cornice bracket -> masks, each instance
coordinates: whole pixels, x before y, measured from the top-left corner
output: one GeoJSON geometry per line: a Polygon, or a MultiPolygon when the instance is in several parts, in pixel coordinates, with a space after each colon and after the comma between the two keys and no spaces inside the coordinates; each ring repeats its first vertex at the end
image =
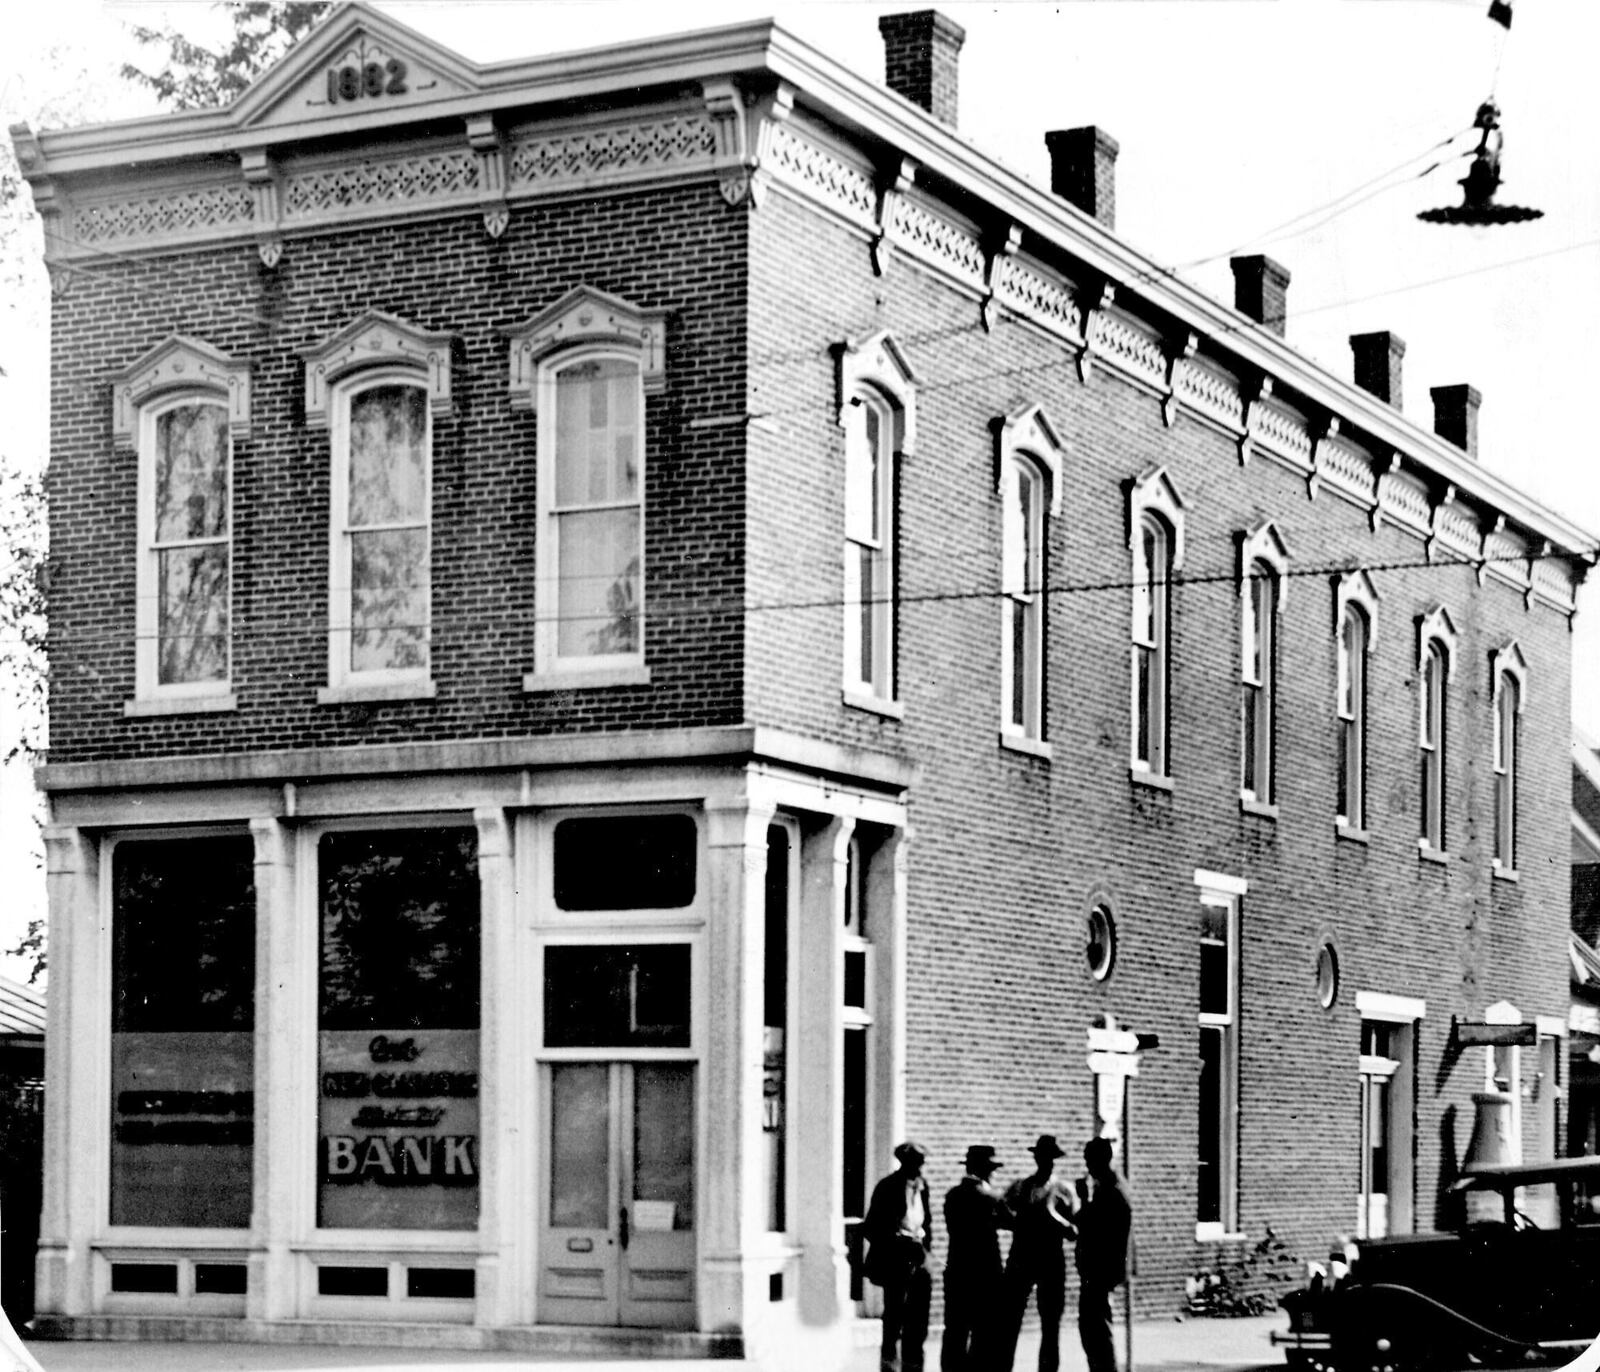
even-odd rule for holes
{"type": "Polygon", "coordinates": [[[752,209],[758,208],[765,198],[768,176],[763,165],[769,151],[772,128],[787,121],[793,109],[794,90],[787,83],[778,82],[768,94],[754,99],[732,78],[718,78],[701,83],[702,96],[714,129],[719,192],[730,207],[747,202],[752,209]]]}
{"type": "Polygon", "coordinates": [[[1311,439],[1311,466],[1306,478],[1308,499],[1315,500],[1323,481],[1323,475],[1327,462],[1327,449],[1339,433],[1341,421],[1337,415],[1324,411],[1308,427],[1311,439]]]}
{"type": "Polygon", "coordinates": [[[1241,396],[1243,400],[1243,427],[1238,439],[1238,456],[1241,467],[1247,465],[1253,452],[1260,419],[1260,409],[1273,392],[1273,378],[1262,371],[1241,379],[1241,396]]]}
{"type": "Polygon", "coordinates": [[[1105,278],[1097,278],[1086,283],[1079,291],[1079,304],[1082,317],[1083,345],[1077,359],[1080,382],[1087,384],[1092,375],[1094,354],[1097,350],[1103,325],[1103,318],[1114,300],[1116,287],[1115,283],[1105,278]]]}
{"type": "Polygon", "coordinates": [[[914,184],[919,165],[913,158],[902,157],[880,168],[877,179],[877,214],[873,240],[871,246],[871,259],[874,272],[879,276],[886,275],[894,252],[894,239],[899,202],[914,184]]]}
{"type": "Polygon", "coordinates": [[[1435,562],[1443,543],[1443,523],[1446,510],[1456,502],[1458,488],[1452,483],[1447,483],[1441,496],[1431,502],[1430,511],[1429,530],[1424,543],[1426,560],[1431,563],[1435,562]]]}
{"type": "Polygon", "coordinates": [[[999,313],[998,294],[1003,281],[1007,265],[1019,250],[1022,233],[1021,226],[1008,219],[986,238],[985,294],[980,309],[982,326],[986,332],[992,332],[999,313]]]}
{"type": "Polygon", "coordinates": [[[275,269],[281,260],[283,249],[281,230],[281,204],[277,172],[269,151],[260,148],[246,150],[240,154],[241,172],[252,196],[257,252],[262,265],[269,269],[275,269]]]}
{"type": "Polygon", "coordinates": [[[1479,546],[1479,554],[1476,565],[1476,575],[1477,583],[1481,588],[1485,583],[1488,575],[1490,559],[1489,545],[1491,541],[1505,530],[1507,521],[1503,514],[1498,514],[1482,528],[1479,546]]]}
{"type": "Polygon", "coordinates": [[[465,126],[467,140],[475,155],[481,191],[480,204],[485,231],[491,239],[499,239],[509,226],[510,208],[506,196],[506,181],[503,143],[491,113],[468,116],[465,126]]]}
{"type": "Polygon", "coordinates": [[[1190,331],[1180,331],[1167,337],[1164,343],[1166,358],[1165,396],[1162,403],[1162,414],[1165,425],[1169,428],[1175,426],[1182,408],[1178,393],[1178,381],[1182,370],[1197,351],[1199,338],[1197,333],[1190,331]]]}

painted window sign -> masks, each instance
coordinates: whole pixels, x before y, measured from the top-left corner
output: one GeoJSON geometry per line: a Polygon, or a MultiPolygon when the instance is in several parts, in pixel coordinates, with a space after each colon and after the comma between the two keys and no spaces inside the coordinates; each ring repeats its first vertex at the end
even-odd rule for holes
{"type": "Polygon", "coordinates": [[[111,1068],[110,1220],[117,1225],[247,1228],[250,1224],[254,1101],[253,1031],[255,908],[252,841],[246,835],[118,843],[112,861],[113,981],[111,1068]]]}
{"type": "Polygon", "coordinates": [[[409,92],[407,65],[402,59],[392,57],[381,61],[374,60],[359,64],[346,64],[326,71],[328,103],[333,104],[358,101],[364,98],[403,95],[409,92]]]}
{"type": "Polygon", "coordinates": [[[321,926],[318,1223],[321,1228],[471,1229],[477,1227],[479,1158],[479,893],[475,832],[464,828],[325,833],[319,843],[321,926]]]}

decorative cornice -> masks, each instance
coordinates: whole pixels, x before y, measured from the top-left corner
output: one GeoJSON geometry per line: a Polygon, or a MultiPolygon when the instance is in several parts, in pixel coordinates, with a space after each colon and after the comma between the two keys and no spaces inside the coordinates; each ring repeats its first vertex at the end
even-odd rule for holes
{"type": "Polygon", "coordinates": [[[329,388],[351,374],[377,366],[400,366],[416,372],[426,385],[431,414],[437,417],[452,411],[451,377],[451,333],[429,332],[389,314],[371,309],[305,354],[305,419],[309,428],[327,428],[329,388]]]}
{"type": "Polygon", "coordinates": [[[1335,578],[1334,613],[1333,631],[1335,636],[1339,634],[1345,610],[1352,605],[1359,607],[1366,618],[1367,628],[1365,646],[1369,655],[1375,646],[1378,632],[1378,619],[1379,595],[1366,569],[1356,569],[1339,573],[1335,578]]]}
{"type": "Polygon", "coordinates": [[[1455,678],[1458,653],[1458,635],[1451,616],[1442,604],[1435,604],[1424,614],[1417,618],[1417,669],[1420,674],[1423,669],[1429,645],[1434,642],[1440,643],[1445,649],[1447,678],[1455,678]]]}
{"type": "Polygon", "coordinates": [[[1063,488],[1062,458],[1066,450],[1056,428],[1039,404],[1031,404],[1006,416],[996,417],[989,422],[994,441],[995,488],[998,494],[1003,490],[1007,463],[1014,457],[1025,456],[1044,469],[1049,478],[1050,492],[1049,514],[1058,517],[1062,506],[1063,488]]]}
{"type": "Polygon", "coordinates": [[[512,406],[534,410],[540,363],[553,354],[576,346],[589,345],[618,347],[637,355],[644,392],[657,393],[665,387],[665,314],[645,311],[625,300],[585,284],[572,289],[525,324],[510,332],[508,384],[512,406]]]}
{"type": "Polygon", "coordinates": [[[1140,524],[1147,513],[1158,515],[1171,531],[1170,569],[1175,572],[1181,570],[1185,556],[1186,504],[1165,465],[1148,469],[1128,485],[1127,546],[1132,552],[1140,535],[1140,524]]]}
{"type": "Polygon", "coordinates": [[[894,406],[898,419],[898,457],[911,457],[916,452],[916,376],[904,351],[888,331],[880,331],[859,342],[847,340],[832,346],[836,367],[836,421],[842,429],[846,423],[845,405],[864,386],[875,387],[894,406]]]}
{"type": "Polygon", "coordinates": [[[113,412],[113,438],[121,446],[132,447],[137,441],[139,411],[148,404],[176,391],[200,391],[223,401],[227,409],[230,435],[236,439],[247,438],[251,430],[250,366],[197,339],[175,334],[148,352],[112,380],[113,412]]]}

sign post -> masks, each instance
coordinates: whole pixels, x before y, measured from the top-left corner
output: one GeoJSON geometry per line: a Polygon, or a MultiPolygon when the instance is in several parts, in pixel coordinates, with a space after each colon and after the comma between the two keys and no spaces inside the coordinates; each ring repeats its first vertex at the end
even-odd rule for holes
{"type": "MultiPolygon", "coordinates": [[[[1087,1065],[1095,1081],[1095,1120],[1097,1136],[1110,1138],[1118,1147],[1123,1175],[1131,1181],[1131,1082],[1139,1073],[1141,1052],[1158,1047],[1159,1037],[1118,1028],[1114,1017],[1108,1014],[1087,1029],[1087,1065]]],[[[1125,1372],[1134,1372],[1133,1327],[1133,1291],[1137,1268],[1137,1246],[1130,1230],[1127,1276],[1124,1286],[1125,1372]]]]}

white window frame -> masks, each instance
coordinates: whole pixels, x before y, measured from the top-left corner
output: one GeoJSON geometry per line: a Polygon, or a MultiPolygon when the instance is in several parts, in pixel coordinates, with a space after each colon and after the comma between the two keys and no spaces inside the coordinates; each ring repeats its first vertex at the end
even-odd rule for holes
{"type": "Polygon", "coordinates": [[[1268,816],[1276,816],[1276,699],[1280,660],[1280,628],[1287,596],[1288,550],[1274,523],[1268,520],[1240,539],[1238,576],[1240,607],[1239,632],[1241,685],[1240,782],[1240,808],[1268,816]],[[1257,586],[1267,601],[1267,614],[1258,620],[1257,586]],[[1256,658],[1265,660],[1265,672],[1256,671],[1256,658]],[[1265,640],[1264,650],[1258,650],[1257,634],[1265,640]]]}
{"type": "Polygon", "coordinates": [[[574,347],[549,356],[538,365],[538,398],[535,668],[537,677],[578,684],[647,682],[646,656],[647,616],[646,512],[648,487],[647,420],[642,372],[638,354],[606,344],[574,347]],[[562,516],[579,510],[558,509],[555,502],[557,453],[557,389],[562,372],[594,362],[620,362],[633,368],[638,421],[637,490],[634,499],[583,506],[581,510],[637,508],[638,544],[639,586],[636,647],[632,652],[564,656],[559,652],[560,602],[560,526],[562,516]]]}
{"type": "MultiPolygon", "coordinates": [[[[876,1121],[878,1073],[876,1065],[877,1049],[874,1032],[876,971],[872,924],[864,921],[865,905],[868,892],[867,856],[858,833],[852,832],[847,842],[844,879],[845,923],[839,946],[840,1025],[842,1035],[840,1045],[841,1113],[845,1048],[849,1035],[861,1035],[865,1065],[862,1112],[865,1154],[864,1200],[870,1196],[872,1183],[873,1143],[877,1136],[876,1121]],[[859,1007],[843,1004],[844,970],[846,955],[862,956],[866,1005],[859,1007]]],[[[842,1188],[844,1161],[844,1139],[840,1137],[839,1179],[842,1188]]],[[[858,1221],[865,1216],[846,1216],[846,1221],[858,1221]]]]}
{"type": "Polygon", "coordinates": [[[332,466],[330,484],[330,515],[328,689],[325,701],[353,693],[374,696],[431,695],[432,599],[432,548],[433,418],[431,406],[424,403],[424,491],[422,517],[388,526],[363,526],[361,531],[422,527],[426,535],[426,592],[423,611],[423,663],[417,667],[357,670],[352,666],[353,596],[351,546],[354,532],[349,521],[350,409],[356,398],[373,389],[405,387],[421,391],[426,403],[427,387],[411,367],[378,367],[360,372],[329,389],[332,466]]]}
{"type": "Polygon", "coordinates": [[[991,422],[995,438],[996,486],[1001,505],[1001,658],[1000,737],[1002,745],[1048,758],[1047,684],[1049,635],[1048,590],[1050,521],[1060,512],[1064,447],[1053,424],[1039,406],[1031,405],[991,422]],[[1016,718],[1015,635],[1019,610],[1024,631],[1022,719],[1016,718]],[[1021,491],[1029,490],[1026,527],[1021,526],[1021,491]]]}
{"type": "Polygon", "coordinates": [[[1527,700],[1527,665],[1519,646],[1514,640],[1490,654],[1492,688],[1491,697],[1493,720],[1493,765],[1495,797],[1492,867],[1497,874],[1509,877],[1516,874],[1519,842],[1518,809],[1520,799],[1522,719],[1527,700]]]}
{"type": "Polygon", "coordinates": [[[1378,594],[1365,570],[1340,574],[1335,585],[1334,624],[1336,664],[1335,701],[1337,763],[1344,775],[1344,794],[1336,799],[1336,828],[1361,835],[1368,829],[1369,807],[1367,780],[1368,696],[1368,667],[1377,635],[1378,594]],[[1352,658],[1345,627],[1353,622],[1360,635],[1360,652],[1352,658]]]}
{"type": "Polygon", "coordinates": [[[237,704],[232,692],[233,670],[233,607],[235,574],[233,548],[235,477],[234,445],[231,433],[225,436],[224,460],[227,471],[227,498],[224,535],[157,543],[155,532],[156,445],[159,421],[165,414],[185,406],[210,406],[227,413],[226,399],[209,390],[173,391],[139,408],[138,512],[137,517],[139,556],[136,574],[136,701],[173,707],[228,709],[237,704]],[[159,565],[161,552],[172,546],[194,547],[221,544],[227,557],[227,595],[225,609],[227,671],[221,680],[161,683],[160,679],[161,594],[159,565]]]}
{"type": "Polygon", "coordinates": [[[124,715],[137,716],[234,710],[238,704],[232,690],[235,666],[233,632],[235,560],[233,543],[237,441],[251,435],[251,380],[249,366],[195,338],[173,334],[112,379],[113,438],[117,447],[137,454],[135,525],[137,539],[134,640],[135,696],[124,703],[124,715]],[[157,418],[167,411],[184,404],[216,404],[227,417],[228,514],[226,542],[228,549],[227,676],[217,682],[159,683],[159,576],[154,538],[155,435],[157,418]]]}
{"type": "Polygon", "coordinates": [[[1387,1142],[1390,1165],[1384,1228],[1389,1235],[1416,1231],[1416,1119],[1417,1103],[1416,1050],[1421,1023],[1426,1017],[1425,999],[1370,991],[1357,991],[1355,998],[1357,1020],[1390,1023],[1397,1034],[1388,1059],[1357,1054],[1357,1078],[1362,1087],[1358,1120],[1358,1147],[1361,1151],[1360,1172],[1356,1201],[1358,1237],[1377,1237],[1368,1234],[1367,1141],[1367,1081],[1380,1077],[1388,1081],[1390,1124],[1390,1136],[1387,1142]]]}
{"type": "Polygon", "coordinates": [[[1457,640],[1453,622],[1443,606],[1435,608],[1419,620],[1417,671],[1418,693],[1419,807],[1418,851],[1424,855],[1441,856],[1448,851],[1449,832],[1448,825],[1449,747],[1449,683],[1455,672],[1457,640]],[[1438,670],[1429,670],[1433,663],[1440,663],[1438,670]]]}
{"type": "Polygon", "coordinates": [[[1248,885],[1244,880],[1197,869],[1194,879],[1199,891],[1199,905],[1222,909],[1226,919],[1227,949],[1228,1008],[1224,1013],[1196,1011],[1199,1029],[1220,1029],[1221,1057],[1219,1068],[1221,1098],[1218,1102],[1218,1186],[1219,1220],[1195,1219],[1196,1241],[1214,1241],[1237,1236],[1239,1215],[1240,1019],[1241,994],[1240,967],[1241,904],[1248,885]]]}
{"type": "Polygon", "coordinates": [[[1172,585],[1184,562],[1186,506],[1166,469],[1162,467],[1147,472],[1129,487],[1128,530],[1132,591],[1130,611],[1130,769],[1136,776],[1170,778],[1170,713],[1172,585]],[[1157,576],[1145,556],[1145,533],[1153,535],[1164,562],[1157,576]],[[1148,696],[1141,698],[1141,665],[1150,687],[1148,696]],[[1147,746],[1141,751],[1141,734],[1147,746]]]}
{"type": "Polygon", "coordinates": [[[839,474],[845,512],[842,539],[841,693],[844,704],[897,718],[903,713],[898,696],[898,495],[902,465],[916,449],[916,376],[903,349],[888,331],[880,331],[861,341],[846,340],[834,346],[836,392],[835,421],[845,437],[839,474]],[[859,551],[866,544],[852,533],[861,523],[850,503],[859,496],[850,478],[850,446],[853,427],[861,422],[861,406],[871,406],[879,421],[878,504],[879,519],[873,542],[877,551],[871,588],[873,661],[863,663],[859,649],[863,594],[859,581],[859,551]]]}

